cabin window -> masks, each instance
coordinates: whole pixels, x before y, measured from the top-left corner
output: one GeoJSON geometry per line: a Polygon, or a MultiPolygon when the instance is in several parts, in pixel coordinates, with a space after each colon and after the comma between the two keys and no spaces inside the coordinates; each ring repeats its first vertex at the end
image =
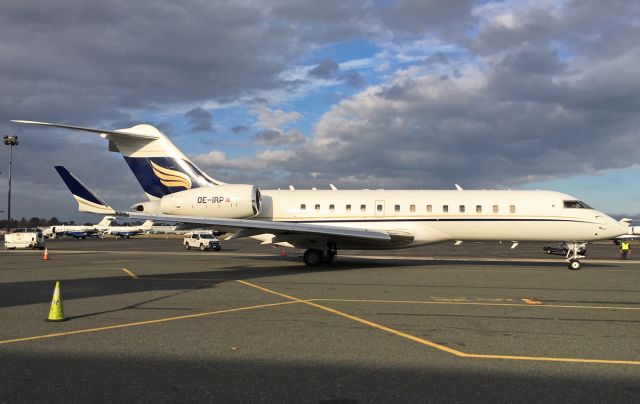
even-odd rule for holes
{"type": "Polygon", "coordinates": [[[445,213],[449,212],[448,211],[448,205],[443,205],[442,211],[445,213]]]}
{"type": "Polygon", "coordinates": [[[400,205],[395,205],[395,206],[394,208],[395,212],[400,212],[400,205]]]}
{"type": "Polygon", "coordinates": [[[573,200],[565,200],[567,201],[563,201],[564,207],[564,208],[585,209],[592,209],[590,206],[585,203],[581,201],[573,200]]]}
{"type": "Polygon", "coordinates": [[[334,204],[330,204],[329,207],[329,209],[332,213],[335,209],[335,205],[334,204]]]}
{"type": "Polygon", "coordinates": [[[482,206],[480,205],[476,205],[476,213],[482,213],[482,206]]]}
{"type": "Polygon", "coordinates": [[[382,212],[383,210],[383,206],[384,205],[378,204],[376,208],[377,210],[377,212],[382,212]]]}
{"type": "Polygon", "coordinates": [[[493,213],[499,213],[499,206],[497,205],[493,205],[493,213]]]}
{"type": "Polygon", "coordinates": [[[432,205],[426,205],[426,211],[430,213],[431,211],[432,213],[432,205]]]}
{"type": "Polygon", "coordinates": [[[315,206],[315,210],[318,211],[320,210],[320,204],[316,204],[315,206]]]}
{"type": "Polygon", "coordinates": [[[302,211],[306,210],[306,204],[301,204],[300,206],[300,210],[304,210],[302,211]]]}
{"type": "Polygon", "coordinates": [[[345,208],[347,212],[351,212],[351,204],[347,204],[345,208]]]}
{"type": "Polygon", "coordinates": [[[360,211],[363,212],[367,211],[366,210],[366,205],[364,204],[363,203],[360,207],[360,211]]]}
{"type": "Polygon", "coordinates": [[[415,212],[416,208],[416,206],[414,205],[410,205],[410,212],[413,212],[411,213],[415,212]]]}
{"type": "Polygon", "coordinates": [[[464,213],[465,211],[465,205],[459,205],[459,211],[460,213],[464,213]]]}
{"type": "Polygon", "coordinates": [[[510,213],[516,213],[516,206],[514,205],[510,205],[510,213]]]}

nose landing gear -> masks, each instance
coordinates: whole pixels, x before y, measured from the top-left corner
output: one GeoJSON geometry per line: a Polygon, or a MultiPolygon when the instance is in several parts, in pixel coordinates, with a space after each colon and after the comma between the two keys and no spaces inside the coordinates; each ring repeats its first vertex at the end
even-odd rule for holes
{"type": "Polygon", "coordinates": [[[568,249],[566,256],[567,265],[570,270],[580,270],[582,265],[578,259],[585,258],[585,255],[581,255],[582,252],[586,251],[586,243],[578,243],[575,242],[566,244],[568,249]]]}

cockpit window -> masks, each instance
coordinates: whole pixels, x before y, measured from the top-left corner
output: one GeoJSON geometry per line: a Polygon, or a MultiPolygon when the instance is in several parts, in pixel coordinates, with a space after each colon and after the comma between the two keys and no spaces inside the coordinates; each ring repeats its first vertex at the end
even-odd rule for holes
{"type": "Polygon", "coordinates": [[[565,201],[564,202],[564,208],[583,209],[592,209],[590,206],[585,203],[581,201],[575,200],[567,200],[565,201]]]}

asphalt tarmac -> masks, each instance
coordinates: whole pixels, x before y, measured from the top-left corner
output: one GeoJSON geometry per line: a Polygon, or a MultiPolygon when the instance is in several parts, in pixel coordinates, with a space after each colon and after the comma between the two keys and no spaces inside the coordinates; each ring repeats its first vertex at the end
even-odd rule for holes
{"type": "Polygon", "coordinates": [[[50,260],[42,261],[42,251],[0,251],[0,402],[285,402],[308,403],[429,402],[640,402],[640,260],[619,261],[616,245],[592,245],[580,271],[568,271],[561,257],[546,256],[539,244],[523,244],[511,251],[510,244],[468,243],[386,252],[345,252],[332,266],[314,269],[303,266],[300,250],[282,251],[247,240],[224,241],[222,252],[184,251],[179,239],[59,240],[48,243],[50,260]],[[61,283],[66,322],[46,322],[55,280],[61,283]]]}

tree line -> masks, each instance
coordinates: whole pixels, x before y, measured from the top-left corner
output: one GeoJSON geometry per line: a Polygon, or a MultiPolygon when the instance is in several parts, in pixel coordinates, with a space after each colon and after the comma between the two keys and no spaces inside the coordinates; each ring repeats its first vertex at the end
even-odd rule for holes
{"type": "MultiPolygon", "coordinates": [[[[28,219],[24,217],[19,219],[11,218],[11,228],[22,228],[45,227],[64,224],[73,225],[77,224],[73,220],[66,222],[61,222],[57,217],[52,217],[49,219],[45,218],[33,217],[28,219]]],[[[0,229],[7,229],[7,219],[3,219],[5,220],[0,220],[0,229]]],[[[83,225],[91,225],[94,223],[86,223],[83,225]]]]}

